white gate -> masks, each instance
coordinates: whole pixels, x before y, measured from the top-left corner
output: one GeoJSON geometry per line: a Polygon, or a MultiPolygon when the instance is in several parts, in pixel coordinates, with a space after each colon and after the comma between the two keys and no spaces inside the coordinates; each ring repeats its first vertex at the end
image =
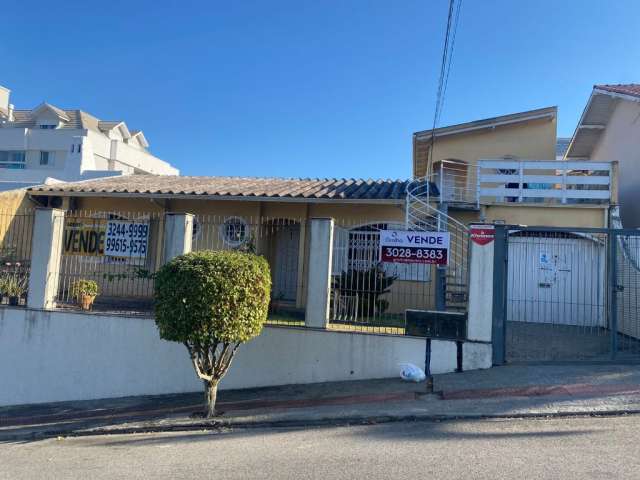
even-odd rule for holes
{"type": "Polygon", "coordinates": [[[604,327],[606,320],[605,310],[606,276],[606,244],[601,239],[593,237],[536,235],[529,232],[521,237],[516,233],[510,236],[508,254],[508,292],[507,317],[510,321],[596,327],[604,327]]]}

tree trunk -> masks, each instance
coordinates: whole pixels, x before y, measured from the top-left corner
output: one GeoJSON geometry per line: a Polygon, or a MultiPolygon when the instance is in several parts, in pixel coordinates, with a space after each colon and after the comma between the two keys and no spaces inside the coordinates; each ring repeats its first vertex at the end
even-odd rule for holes
{"type": "Polygon", "coordinates": [[[217,396],[218,380],[214,380],[210,382],[205,382],[205,398],[206,406],[205,415],[207,418],[211,418],[215,416],[216,412],[215,408],[217,396]]]}

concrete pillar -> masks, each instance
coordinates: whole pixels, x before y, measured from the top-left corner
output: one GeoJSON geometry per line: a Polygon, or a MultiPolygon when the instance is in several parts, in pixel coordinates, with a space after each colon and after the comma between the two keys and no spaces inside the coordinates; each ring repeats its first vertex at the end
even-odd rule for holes
{"type": "Polygon", "coordinates": [[[468,339],[477,341],[488,342],[492,340],[494,268],[494,248],[495,230],[493,225],[478,224],[470,226],[471,246],[469,281],[468,330],[468,339]]]}
{"type": "Polygon", "coordinates": [[[330,287],[331,277],[334,221],[332,218],[312,218],[310,224],[309,258],[305,326],[320,328],[326,328],[329,320],[330,287]]]}
{"type": "Polygon", "coordinates": [[[58,288],[60,272],[60,266],[63,247],[64,220],[65,214],[63,210],[47,208],[37,208],[35,214],[31,252],[31,259],[27,303],[30,308],[41,309],[51,309],[55,307],[55,300],[58,288]]]}
{"type": "Polygon", "coordinates": [[[194,219],[194,215],[186,213],[166,213],[165,218],[164,247],[164,256],[163,254],[164,264],[177,256],[190,252],[192,248],[192,243],[194,219]]]}

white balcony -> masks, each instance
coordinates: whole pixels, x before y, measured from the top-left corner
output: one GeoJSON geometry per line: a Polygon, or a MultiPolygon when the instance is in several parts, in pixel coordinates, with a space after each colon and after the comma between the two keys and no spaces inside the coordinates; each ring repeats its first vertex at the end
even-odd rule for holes
{"type": "Polygon", "coordinates": [[[480,160],[477,165],[477,192],[478,204],[497,203],[527,203],[596,204],[611,203],[612,187],[615,179],[613,162],[536,160],[521,161],[500,160],[480,160]]]}
{"type": "Polygon", "coordinates": [[[484,159],[478,161],[476,166],[469,166],[466,162],[449,160],[435,162],[432,174],[425,178],[423,194],[435,203],[444,203],[460,208],[479,208],[481,204],[510,203],[519,203],[602,204],[611,203],[616,179],[615,162],[567,161],[545,160],[500,160],[484,159]]]}

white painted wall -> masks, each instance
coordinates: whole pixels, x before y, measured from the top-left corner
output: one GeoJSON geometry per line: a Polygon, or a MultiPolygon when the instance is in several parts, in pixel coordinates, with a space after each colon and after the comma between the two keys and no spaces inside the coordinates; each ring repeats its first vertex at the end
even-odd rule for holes
{"type": "Polygon", "coordinates": [[[591,160],[617,160],[619,164],[619,199],[622,220],[624,228],[635,228],[640,227],[640,181],[640,102],[619,99],[606,129],[591,156],[591,160]]]}
{"type": "MultiPolygon", "coordinates": [[[[471,250],[470,254],[469,287],[468,326],[467,337],[471,340],[486,342],[492,342],[493,300],[494,247],[494,240],[484,246],[474,242],[470,242],[471,250]]],[[[493,233],[493,225],[471,225],[471,228],[481,228],[493,233]]]]}
{"type": "MultiPolygon", "coordinates": [[[[134,169],[141,172],[154,174],[177,175],[179,171],[166,162],[156,157],[145,150],[128,145],[121,140],[114,140],[118,145],[112,167],[110,169],[108,160],[111,154],[111,139],[101,133],[90,130],[74,129],[61,129],[43,130],[6,127],[0,129],[0,150],[17,150],[26,152],[26,164],[24,170],[0,169],[0,191],[18,187],[12,184],[41,184],[49,177],[64,181],[76,181],[96,177],[94,171],[114,170],[121,174],[134,173],[134,169]],[[40,151],[54,152],[51,165],[45,167],[39,165],[40,151]],[[82,142],[82,151],[78,154],[76,147],[82,142]],[[74,152],[70,152],[74,144],[74,152]]],[[[43,123],[48,123],[53,120],[42,114],[43,123]]]]}
{"type": "MultiPolygon", "coordinates": [[[[195,377],[184,345],[160,340],[154,320],[147,318],[130,318],[66,312],[54,312],[4,307],[0,311],[0,405],[4,405],[199,391],[203,385],[195,377]]],[[[241,348],[221,386],[223,389],[256,387],[288,384],[397,377],[400,362],[411,362],[422,367],[424,363],[425,340],[417,338],[278,327],[266,327],[261,335],[241,348]]],[[[454,342],[432,341],[432,373],[452,372],[456,366],[456,348],[454,342]]],[[[490,346],[464,347],[470,354],[464,365],[475,368],[488,368],[491,361],[490,346]]]]}

